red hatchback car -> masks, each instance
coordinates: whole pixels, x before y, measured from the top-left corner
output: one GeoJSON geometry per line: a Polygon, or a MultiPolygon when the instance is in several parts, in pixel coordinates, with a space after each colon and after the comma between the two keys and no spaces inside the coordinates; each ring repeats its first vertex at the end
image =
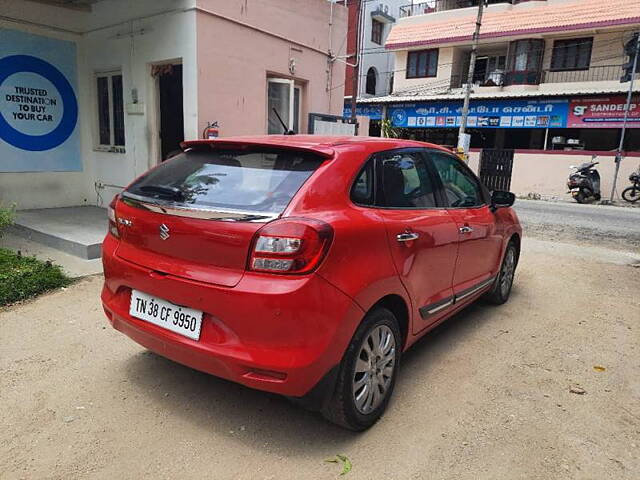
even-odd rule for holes
{"type": "Polygon", "coordinates": [[[184,152],[142,175],[113,200],[109,209],[109,231],[103,245],[105,282],[101,298],[111,325],[150,350],[184,365],[252,387],[288,396],[322,412],[330,420],[353,430],[367,429],[383,414],[393,390],[401,354],[425,333],[481,296],[499,305],[509,297],[520,250],[521,227],[511,206],[516,198],[509,192],[488,192],[465,164],[444,148],[425,143],[392,139],[295,135],[227,138],[223,140],[185,142],[184,152]]]}

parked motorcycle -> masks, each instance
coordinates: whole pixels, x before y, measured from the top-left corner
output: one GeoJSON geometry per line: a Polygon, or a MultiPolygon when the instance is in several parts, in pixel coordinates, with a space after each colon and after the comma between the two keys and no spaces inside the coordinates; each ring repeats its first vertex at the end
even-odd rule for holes
{"type": "Polygon", "coordinates": [[[600,173],[594,168],[599,162],[592,161],[584,163],[579,166],[571,166],[570,168],[577,170],[570,174],[567,186],[574,199],[579,203],[590,203],[601,199],[600,184],[600,173]]]}
{"type": "Polygon", "coordinates": [[[640,167],[637,172],[633,172],[629,177],[630,182],[633,184],[622,192],[622,198],[626,201],[630,203],[634,203],[640,199],[640,167]]]}

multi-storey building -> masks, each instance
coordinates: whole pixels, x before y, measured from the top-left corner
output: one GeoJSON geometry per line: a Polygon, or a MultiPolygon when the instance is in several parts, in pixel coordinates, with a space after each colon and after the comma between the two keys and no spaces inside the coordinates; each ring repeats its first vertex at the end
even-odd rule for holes
{"type": "Polygon", "coordinates": [[[349,16],[347,46],[347,53],[354,55],[349,57],[347,67],[345,89],[345,99],[349,100],[353,94],[353,86],[354,64],[358,64],[358,98],[367,98],[388,95],[393,89],[395,59],[393,53],[385,49],[385,42],[389,33],[399,17],[401,6],[405,4],[407,0],[343,0],[339,3],[346,3],[349,8],[349,16]],[[359,5],[361,9],[360,28],[358,28],[358,9],[359,5]],[[359,30],[360,38],[356,49],[356,39],[359,30]]]}
{"type": "MultiPolygon", "coordinates": [[[[509,148],[525,151],[586,151],[600,153],[616,149],[619,142],[629,81],[623,82],[624,66],[631,60],[624,47],[640,29],[640,0],[491,0],[484,11],[472,85],[471,106],[468,128],[472,136],[472,147],[493,148],[509,148]]],[[[400,19],[392,28],[385,44],[386,48],[395,54],[393,94],[373,99],[360,98],[359,104],[367,107],[374,117],[383,111],[395,127],[401,128],[402,135],[443,144],[456,145],[465,87],[469,73],[471,52],[479,0],[432,0],[400,7],[400,19]]],[[[640,151],[640,98],[635,97],[631,108],[625,145],[627,151],[640,151]]],[[[636,82],[635,92],[640,91],[640,82],[636,82]]]]}

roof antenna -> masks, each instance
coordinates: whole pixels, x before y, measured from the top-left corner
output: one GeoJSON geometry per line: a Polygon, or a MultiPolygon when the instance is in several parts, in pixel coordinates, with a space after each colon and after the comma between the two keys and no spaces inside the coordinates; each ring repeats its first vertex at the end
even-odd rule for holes
{"type": "Polygon", "coordinates": [[[294,131],[289,129],[280,116],[276,108],[274,106],[272,109],[276,116],[279,121],[283,127],[284,131],[284,135],[295,135],[294,131]]]}

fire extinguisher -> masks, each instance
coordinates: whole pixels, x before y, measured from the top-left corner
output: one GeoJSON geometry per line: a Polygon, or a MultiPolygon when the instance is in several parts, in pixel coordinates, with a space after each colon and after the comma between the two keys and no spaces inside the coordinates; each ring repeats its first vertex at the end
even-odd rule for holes
{"type": "Polygon", "coordinates": [[[218,122],[216,121],[214,122],[209,122],[208,121],[207,126],[203,131],[203,139],[217,139],[219,136],[219,129],[218,122]]]}

